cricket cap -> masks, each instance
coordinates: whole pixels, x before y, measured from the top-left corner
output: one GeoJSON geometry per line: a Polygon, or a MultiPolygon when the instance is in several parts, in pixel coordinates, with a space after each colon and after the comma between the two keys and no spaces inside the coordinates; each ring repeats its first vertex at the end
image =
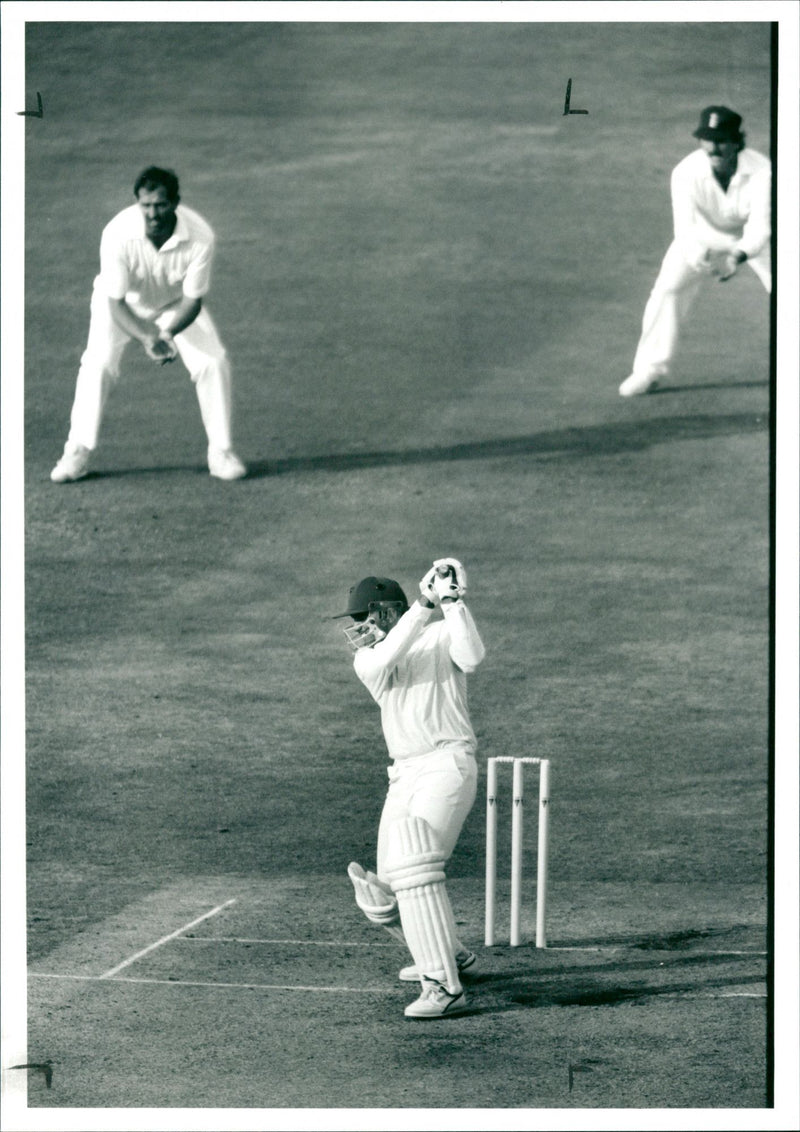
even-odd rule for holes
{"type": "Polygon", "coordinates": [[[742,117],[725,106],[709,106],[701,111],[700,122],[697,128],[693,133],[693,137],[715,141],[737,141],[741,139],[741,129],[742,117]]]}

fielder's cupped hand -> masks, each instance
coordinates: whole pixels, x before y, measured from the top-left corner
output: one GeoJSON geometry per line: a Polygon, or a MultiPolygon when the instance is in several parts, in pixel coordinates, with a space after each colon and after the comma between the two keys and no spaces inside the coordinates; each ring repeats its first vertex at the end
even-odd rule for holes
{"type": "Polygon", "coordinates": [[[462,564],[456,558],[443,558],[435,561],[433,565],[434,571],[433,587],[439,600],[456,600],[464,597],[467,589],[467,581],[466,572],[462,564]]]}
{"type": "Polygon", "coordinates": [[[148,340],[144,343],[145,350],[149,358],[160,365],[163,365],[174,361],[177,355],[177,348],[172,338],[168,336],[161,335],[157,338],[148,340]]]}
{"type": "Polygon", "coordinates": [[[736,273],[741,261],[737,253],[730,251],[712,251],[708,253],[707,262],[710,273],[720,281],[724,281],[730,278],[736,273]]]}

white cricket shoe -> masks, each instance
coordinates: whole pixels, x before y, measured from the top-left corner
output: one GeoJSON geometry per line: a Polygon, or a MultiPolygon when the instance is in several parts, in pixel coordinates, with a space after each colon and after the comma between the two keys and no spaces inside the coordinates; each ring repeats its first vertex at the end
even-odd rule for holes
{"type": "Polygon", "coordinates": [[[82,445],[69,443],[65,445],[64,453],[50,474],[51,480],[56,483],[62,483],[75,481],[87,475],[91,453],[89,449],[82,445]]]}
{"type": "MultiPolygon", "coordinates": [[[[460,950],[455,957],[458,970],[461,973],[471,968],[477,959],[476,954],[466,950],[460,950]]],[[[402,968],[399,972],[398,977],[401,981],[416,982],[420,980],[418,968],[414,965],[410,965],[402,968]]]]}
{"type": "Polygon", "coordinates": [[[232,481],[242,478],[246,475],[246,467],[232,449],[222,450],[223,449],[208,448],[208,465],[210,475],[223,480],[232,481]]]}
{"type": "Polygon", "coordinates": [[[429,1019],[447,1017],[462,1013],[467,1009],[466,997],[462,988],[454,993],[449,992],[444,985],[437,980],[423,976],[422,982],[423,988],[422,993],[418,999],[407,1006],[404,1012],[406,1017],[421,1019],[429,1019]]]}
{"type": "Polygon", "coordinates": [[[641,375],[633,373],[620,384],[619,389],[619,394],[624,397],[645,394],[658,385],[658,379],[657,375],[641,375]]]}

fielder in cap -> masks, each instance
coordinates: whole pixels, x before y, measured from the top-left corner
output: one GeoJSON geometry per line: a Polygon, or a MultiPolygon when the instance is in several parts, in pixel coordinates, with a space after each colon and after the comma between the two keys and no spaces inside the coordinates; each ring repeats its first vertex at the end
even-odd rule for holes
{"type": "Polygon", "coordinates": [[[671,193],[675,236],[666,254],[644,312],[641,335],[630,376],[619,386],[619,393],[625,397],[646,393],[668,376],[682,325],[704,279],[714,277],[720,281],[729,280],[745,262],[761,281],[768,293],[771,289],[771,164],[768,158],[746,147],[741,116],[724,106],[709,106],[703,110],[695,134],[701,146],[675,166],[671,176],[671,193]]]}
{"type": "Polygon", "coordinates": [[[370,576],[351,588],[346,611],[338,616],[351,618],[344,632],[354,652],[354,670],[380,707],[383,732],[392,762],[388,769],[389,785],[379,826],[375,873],[354,862],[348,868],[357,903],[370,921],[381,926],[408,948],[414,963],[400,970],[400,980],[419,982],[421,995],[404,1010],[407,1018],[434,1019],[462,1013],[467,1007],[460,974],[476,960],[459,939],[446,886],[445,867],[477,794],[476,741],[467,708],[467,677],[481,662],[486,652],[465,600],[466,574],[458,559],[438,559],[420,582],[420,594],[411,606],[396,580],[370,576]]]}
{"type": "Polygon", "coordinates": [[[180,355],[193,381],[208,442],[207,458],[210,475],[227,481],[244,477],[246,469],[231,447],[231,373],[227,354],[203,301],[209,289],[215,242],[214,232],[200,215],[180,203],[178,178],[172,171],[150,166],[139,174],[132,189],[137,202],[116,215],[103,229],[100,246],[100,270],[94,282],[88,341],[80,362],[71,414],[69,435],[62,456],[50,474],[57,484],[79,480],[87,474],[92,453],[96,447],[107,398],[119,378],[122,355],[130,340],[138,341],[151,361],[162,367],[180,355]]]}

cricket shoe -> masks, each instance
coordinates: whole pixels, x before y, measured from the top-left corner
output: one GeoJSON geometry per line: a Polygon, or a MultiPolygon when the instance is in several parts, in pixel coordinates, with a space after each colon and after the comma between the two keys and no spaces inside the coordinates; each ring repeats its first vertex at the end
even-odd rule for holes
{"type": "Polygon", "coordinates": [[[658,379],[657,375],[642,375],[633,373],[620,384],[619,389],[619,394],[624,397],[628,397],[647,393],[658,385],[658,379]]]}
{"type": "Polygon", "coordinates": [[[246,475],[246,467],[232,449],[222,450],[224,449],[208,448],[208,466],[210,475],[223,480],[232,481],[242,478],[246,475]]]}
{"type": "MultiPolygon", "coordinates": [[[[476,953],[463,949],[456,953],[455,957],[458,970],[460,974],[471,968],[477,959],[476,953]]],[[[402,968],[399,972],[398,977],[401,981],[414,982],[418,982],[420,979],[418,968],[414,965],[410,965],[402,968]]]]}
{"type": "Polygon", "coordinates": [[[467,1009],[467,1002],[463,989],[450,993],[445,986],[437,980],[423,975],[422,982],[423,990],[419,998],[406,1007],[404,1013],[406,1017],[418,1019],[431,1019],[451,1016],[462,1013],[467,1009]]]}
{"type": "Polygon", "coordinates": [[[89,449],[82,445],[72,444],[68,442],[60,459],[50,474],[51,482],[62,483],[76,481],[87,475],[91,453],[89,449]]]}

